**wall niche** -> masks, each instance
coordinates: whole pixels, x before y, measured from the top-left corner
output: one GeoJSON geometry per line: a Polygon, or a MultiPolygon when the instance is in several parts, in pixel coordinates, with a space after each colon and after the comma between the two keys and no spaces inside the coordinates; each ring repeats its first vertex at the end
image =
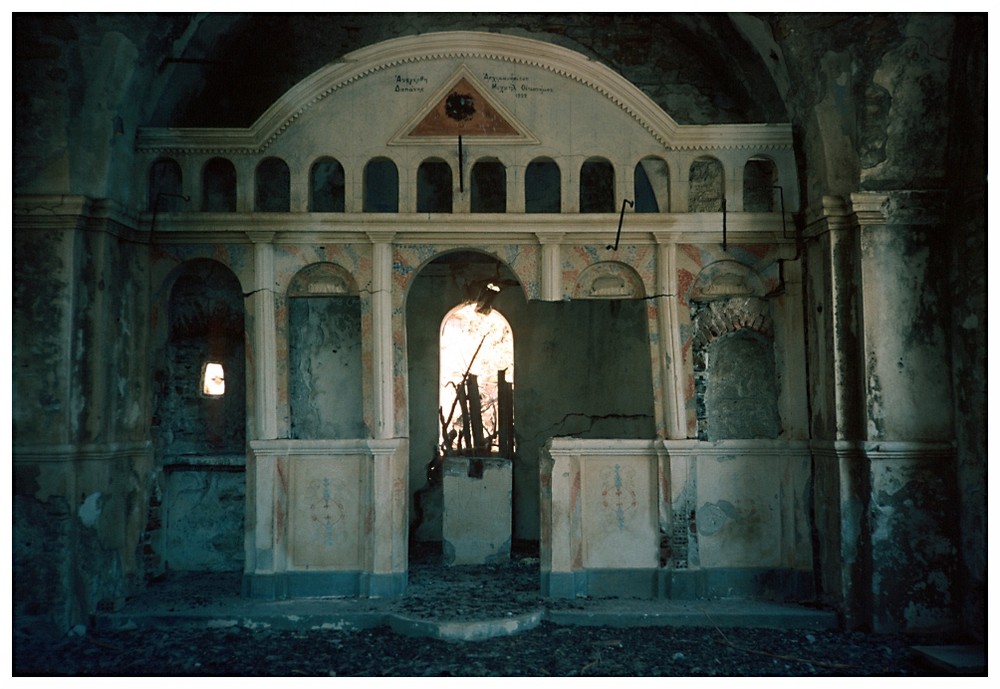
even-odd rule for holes
{"type": "Polygon", "coordinates": [[[340,439],[369,437],[363,417],[361,314],[361,302],[355,282],[347,271],[333,264],[322,263],[307,267],[296,275],[289,288],[289,397],[292,437],[298,439],[340,439]]]}

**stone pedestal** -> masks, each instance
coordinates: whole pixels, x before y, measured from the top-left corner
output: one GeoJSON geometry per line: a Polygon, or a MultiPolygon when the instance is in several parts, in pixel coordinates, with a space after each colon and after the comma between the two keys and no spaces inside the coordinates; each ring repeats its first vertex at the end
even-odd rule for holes
{"type": "Polygon", "coordinates": [[[445,563],[451,565],[485,564],[509,559],[511,543],[511,512],[512,464],[509,459],[489,457],[447,457],[443,467],[443,496],[442,541],[445,563]]]}

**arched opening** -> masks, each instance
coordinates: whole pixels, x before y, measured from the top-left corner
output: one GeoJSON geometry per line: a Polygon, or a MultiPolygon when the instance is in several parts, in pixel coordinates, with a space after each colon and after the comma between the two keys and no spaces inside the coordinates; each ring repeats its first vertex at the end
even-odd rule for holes
{"type": "Polygon", "coordinates": [[[241,284],[229,268],[211,259],[196,259],[181,265],[165,302],[166,324],[156,358],[153,419],[151,426],[161,492],[156,507],[160,518],[147,529],[152,558],[167,572],[240,572],[245,560],[244,544],[246,435],[246,365],[244,299],[241,284]]]}
{"type": "Polygon", "coordinates": [[[364,170],[363,207],[363,212],[384,212],[397,213],[399,208],[398,193],[399,188],[397,167],[393,161],[387,158],[375,158],[368,162],[364,170]]]}
{"type": "Polygon", "coordinates": [[[417,176],[417,211],[421,213],[451,213],[453,197],[452,171],[449,163],[435,157],[424,161],[419,165],[417,176]]]}
{"type": "Polygon", "coordinates": [[[722,212],[725,202],[725,182],[723,166],[719,160],[709,156],[704,156],[692,162],[689,172],[689,196],[688,203],[690,212],[722,212]]]}
{"type": "Polygon", "coordinates": [[[603,213],[615,211],[615,179],[614,168],[610,161],[600,158],[591,158],[584,162],[580,172],[579,205],[581,213],[603,213]]]}
{"type": "Polygon", "coordinates": [[[479,160],[472,168],[471,175],[471,196],[470,200],[471,212],[476,213],[506,213],[506,169],[500,161],[493,159],[479,160]]]}
{"type": "Polygon", "coordinates": [[[772,160],[762,157],[748,159],[744,167],[743,182],[743,210],[749,212],[771,212],[775,210],[775,188],[778,182],[776,166],[772,160]]]}
{"type": "Polygon", "coordinates": [[[534,160],[527,166],[525,174],[525,213],[559,213],[561,209],[561,175],[558,163],[548,158],[539,158],[534,160]]]}
{"type": "Polygon", "coordinates": [[[310,212],[345,212],[345,175],[343,167],[340,162],[332,158],[324,157],[315,162],[310,171],[310,212]]]}
{"type": "Polygon", "coordinates": [[[288,212],[290,208],[290,173],[287,164],[279,158],[270,157],[263,160],[257,167],[255,181],[255,212],[288,212]]]}
{"type": "Polygon", "coordinates": [[[669,211],[669,172],[667,164],[663,159],[655,156],[649,156],[644,158],[636,165],[634,173],[634,200],[636,213],[653,213],[669,211]]]}
{"type": "Polygon", "coordinates": [[[523,318],[527,303],[516,276],[505,263],[481,251],[451,251],[425,264],[408,289],[406,310],[410,424],[410,567],[429,564],[480,565],[510,559],[517,505],[530,512],[536,511],[537,490],[531,482],[538,470],[531,458],[521,461],[514,428],[514,333],[517,329],[516,318],[523,318]]]}
{"type": "Polygon", "coordinates": [[[205,165],[202,172],[202,210],[208,212],[236,212],[237,178],[235,167],[231,161],[220,156],[209,160],[205,165]]]}
{"type": "Polygon", "coordinates": [[[180,166],[175,160],[168,158],[161,158],[153,163],[149,170],[148,187],[148,209],[153,212],[171,212],[183,210],[182,201],[182,174],[180,166]]]}

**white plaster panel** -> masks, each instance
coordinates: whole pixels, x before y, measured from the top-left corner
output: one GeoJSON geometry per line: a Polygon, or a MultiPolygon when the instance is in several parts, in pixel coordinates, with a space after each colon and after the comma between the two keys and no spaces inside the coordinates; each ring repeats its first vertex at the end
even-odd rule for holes
{"type": "Polygon", "coordinates": [[[656,567],[658,562],[658,518],[657,457],[653,456],[601,456],[600,449],[594,449],[594,455],[582,461],[582,522],[584,538],[584,565],[588,568],[641,568],[656,567]]]}
{"type": "Polygon", "coordinates": [[[741,453],[738,447],[728,451],[707,453],[696,459],[697,484],[696,517],[700,563],[702,567],[746,567],[809,566],[810,545],[806,526],[805,493],[808,476],[808,458],[778,452],[774,454],[741,453]]]}
{"type": "Polygon", "coordinates": [[[367,477],[365,455],[343,455],[333,458],[318,456],[296,456],[291,461],[291,493],[289,523],[289,533],[291,568],[298,569],[321,568],[329,570],[356,570],[362,568],[361,554],[364,514],[370,494],[367,477]]]}

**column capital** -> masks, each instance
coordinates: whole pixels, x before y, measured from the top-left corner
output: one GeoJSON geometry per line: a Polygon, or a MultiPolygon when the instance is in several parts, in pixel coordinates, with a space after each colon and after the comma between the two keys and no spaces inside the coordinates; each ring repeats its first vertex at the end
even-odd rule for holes
{"type": "Polygon", "coordinates": [[[375,244],[387,244],[393,241],[397,233],[393,231],[366,231],[370,241],[375,244]]]}
{"type": "Polygon", "coordinates": [[[538,240],[539,244],[543,245],[560,244],[565,235],[565,232],[549,232],[545,231],[539,232],[535,231],[535,235],[538,240]]]}
{"type": "Polygon", "coordinates": [[[271,244],[277,232],[271,231],[247,231],[246,234],[247,238],[254,244],[271,244]]]}
{"type": "Polygon", "coordinates": [[[909,225],[937,225],[945,215],[948,193],[942,190],[895,190],[886,192],[857,192],[851,194],[851,205],[861,225],[878,224],[909,225]]]}

